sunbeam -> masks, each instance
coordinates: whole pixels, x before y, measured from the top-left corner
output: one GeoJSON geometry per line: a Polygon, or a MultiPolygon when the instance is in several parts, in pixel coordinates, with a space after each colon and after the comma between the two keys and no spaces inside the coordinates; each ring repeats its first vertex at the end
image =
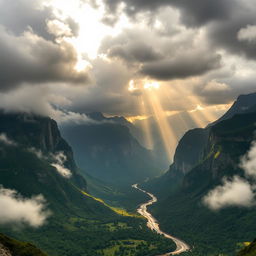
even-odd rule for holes
{"type": "Polygon", "coordinates": [[[158,126],[159,130],[161,134],[164,145],[165,146],[166,154],[169,160],[172,161],[173,157],[173,148],[176,144],[177,143],[177,139],[172,130],[169,124],[166,113],[162,107],[157,95],[156,92],[160,87],[159,83],[153,82],[155,83],[147,83],[144,85],[145,91],[145,95],[147,99],[152,110],[153,114],[158,126]]]}
{"type": "MultiPolygon", "coordinates": [[[[149,118],[146,118],[142,123],[142,127],[144,134],[144,143],[148,149],[153,149],[154,147],[153,139],[152,137],[152,133],[149,121],[149,118]]],[[[145,102],[142,97],[140,97],[141,101],[140,107],[141,105],[141,111],[142,115],[146,115],[145,116],[149,115],[149,111],[147,110],[145,102]]]]}

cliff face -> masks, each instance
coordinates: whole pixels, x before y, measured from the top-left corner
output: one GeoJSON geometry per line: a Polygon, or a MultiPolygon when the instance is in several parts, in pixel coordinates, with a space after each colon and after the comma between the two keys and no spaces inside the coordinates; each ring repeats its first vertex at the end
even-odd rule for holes
{"type": "Polygon", "coordinates": [[[61,135],[56,122],[48,117],[44,117],[22,113],[16,114],[10,114],[0,113],[0,159],[1,163],[0,170],[0,185],[10,189],[14,189],[23,195],[30,196],[37,194],[43,194],[55,210],[63,208],[66,204],[70,204],[82,209],[88,210],[88,204],[83,200],[83,196],[78,189],[87,190],[87,185],[85,180],[78,172],[73,156],[73,152],[71,148],[61,135]],[[65,172],[69,172],[69,176],[65,175],[65,172]]]}
{"type": "Polygon", "coordinates": [[[66,155],[67,159],[66,163],[69,168],[74,169],[76,168],[75,163],[73,157],[73,153],[71,148],[63,138],[62,138],[56,122],[48,117],[44,117],[31,114],[21,113],[13,114],[8,114],[0,113],[0,133],[6,134],[11,139],[19,145],[19,147],[28,148],[33,148],[42,151],[42,153],[47,154],[53,153],[62,152],[66,155]]]}
{"type": "MultiPolygon", "coordinates": [[[[163,187],[162,189],[170,193],[163,196],[159,192],[159,203],[154,207],[153,212],[163,226],[168,232],[172,232],[178,236],[182,236],[185,241],[191,244],[195,244],[195,250],[200,255],[215,255],[220,254],[231,255],[235,255],[236,244],[243,241],[250,241],[254,239],[255,234],[256,222],[255,207],[241,207],[233,205],[222,208],[218,211],[211,210],[204,202],[205,196],[219,185],[223,185],[223,178],[232,179],[236,175],[246,179],[244,172],[240,167],[241,157],[245,155],[251,147],[251,143],[255,140],[255,134],[256,112],[236,115],[229,119],[220,122],[208,128],[209,132],[202,156],[192,169],[183,176],[179,185],[174,192],[163,187]]],[[[167,184],[172,184],[173,180],[170,175],[167,184]]],[[[248,182],[251,182],[249,178],[248,182]]]]}
{"type": "MultiPolygon", "coordinates": [[[[95,229],[87,226],[92,225],[87,219],[91,219],[96,223],[111,218],[115,218],[116,214],[108,207],[84,194],[81,190],[87,191],[87,185],[85,180],[79,173],[76,167],[73,157],[72,149],[61,136],[55,121],[45,117],[23,114],[8,114],[0,113],[0,186],[9,191],[11,191],[22,198],[34,198],[39,195],[48,211],[50,212],[44,225],[37,228],[30,228],[29,226],[23,229],[14,229],[10,228],[10,223],[1,226],[1,231],[6,234],[16,238],[31,241],[50,254],[57,255],[69,255],[70,248],[75,251],[74,255],[82,255],[77,252],[80,245],[86,242],[85,248],[89,248],[96,236],[95,229]]],[[[96,230],[101,229],[98,225],[96,230]]]]}
{"type": "Polygon", "coordinates": [[[147,183],[145,183],[145,186],[156,193],[162,197],[168,196],[175,191],[180,187],[183,181],[185,175],[191,171],[203,158],[209,135],[209,129],[196,128],[187,132],[182,138],[179,142],[174,155],[174,160],[168,171],[164,175],[157,178],[151,180],[147,183]]]}
{"type": "Polygon", "coordinates": [[[221,122],[211,127],[202,160],[184,177],[183,187],[189,190],[193,188],[206,186],[204,188],[210,187],[221,181],[224,176],[231,176],[235,174],[243,175],[239,165],[241,157],[249,150],[251,143],[254,139],[256,117],[256,113],[251,113],[249,114],[245,114],[237,115],[230,119],[221,122]]]}
{"type": "Polygon", "coordinates": [[[185,175],[186,174],[203,158],[204,148],[208,138],[209,129],[202,129],[198,128],[189,131],[184,135],[177,146],[174,158],[174,163],[170,166],[170,171],[175,170],[179,171],[180,172],[185,175]]]}
{"type": "MultiPolygon", "coordinates": [[[[214,122],[210,124],[207,128],[201,129],[196,129],[188,131],[182,138],[177,146],[174,161],[170,168],[170,171],[175,170],[187,174],[194,167],[207,156],[202,156],[206,153],[207,154],[216,150],[215,155],[218,151],[216,145],[221,141],[229,140],[232,141],[238,141],[244,139],[236,137],[235,133],[233,137],[225,138],[225,132],[227,132],[235,126],[240,126],[243,124],[238,124],[235,119],[229,123],[220,124],[222,121],[232,119],[236,115],[240,114],[240,115],[248,113],[254,113],[256,109],[256,93],[245,95],[239,96],[232,106],[221,118],[214,122]]],[[[223,157],[224,151],[217,161],[220,163],[223,157]]]]}

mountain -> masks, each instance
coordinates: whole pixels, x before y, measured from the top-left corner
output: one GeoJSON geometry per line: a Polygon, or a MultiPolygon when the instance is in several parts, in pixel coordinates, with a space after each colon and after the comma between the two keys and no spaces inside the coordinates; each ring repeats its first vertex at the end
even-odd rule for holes
{"type": "MultiPolygon", "coordinates": [[[[51,214],[48,219],[49,223],[38,229],[34,229],[28,228],[14,232],[14,230],[4,226],[2,229],[7,234],[20,238],[32,241],[41,248],[50,253],[58,251],[54,244],[46,239],[48,236],[57,241],[64,246],[69,236],[59,235],[63,232],[68,234],[64,227],[64,223],[69,223],[72,216],[76,218],[110,218],[116,215],[113,211],[96,201],[83,195],[80,191],[87,191],[86,181],[78,172],[73,157],[73,153],[71,148],[61,136],[55,121],[50,118],[27,114],[7,114],[1,113],[0,118],[0,132],[1,136],[0,145],[0,183],[5,189],[9,189],[16,192],[26,198],[32,198],[37,195],[43,195],[46,201],[51,214]],[[71,177],[67,177],[57,170],[58,168],[70,171],[71,177]],[[52,233],[52,229],[59,232],[52,233]]],[[[59,251],[63,255],[63,249],[59,251]]]]}
{"type": "Polygon", "coordinates": [[[214,122],[210,124],[205,128],[197,128],[187,131],[184,135],[180,140],[177,146],[174,156],[174,160],[169,169],[164,175],[156,179],[154,179],[146,185],[150,189],[157,193],[161,193],[163,197],[164,195],[168,195],[168,191],[174,191],[181,184],[185,174],[189,172],[203,159],[203,155],[206,148],[209,137],[210,131],[212,126],[216,125],[222,121],[226,120],[231,118],[237,114],[241,114],[250,113],[256,112],[256,92],[251,94],[245,95],[240,95],[231,107],[221,118],[214,122]]]}
{"type": "Polygon", "coordinates": [[[256,108],[256,93],[253,93],[245,95],[240,95],[237,99],[233,104],[229,110],[219,119],[211,124],[209,125],[212,125],[224,120],[232,118],[233,116],[237,114],[241,114],[246,113],[253,112],[253,108],[256,108]]]}
{"type": "Polygon", "coordinates": [[[187,131],[180,141],[175,151],[174,160],[169,169],[164,175],[154,178],[143,185],[155,193],[162,196],[167,196],[172,192],[179,188],[182,183],[184,177],[191,169],[197,165],[199,161],[203,158],[204,149],[208,139],[209,133],[209,129],[197,128],[187,131]]]}
{"type": "MultiPolygon", "coordinates": [[[[157,121],[153,117],[147,118],[149,119],[138,120],[134,122],[134,126],[143,134],[145,132],[143,127],[147,126],[150,127],[151,138],[153,145],[153,152],[156,157],[156,160],[160,169],[165,169],[169,166],[170,162],[170,158],[166,153],[166,149],[162,137],[157,121]]],[[[169,145],[170,145],[170,149],[174,156],[176,145],[177,147],[177,141],[189,130],[198,127],[198,125],[192,117],[190,113],[184,111],[180,113],[172,115],[167,117],[167,120],[174,136],[178,140],[176,141],[171,141],[169,145]]],[[[140,135],[140,140],[143,144],[143,135],[140,135]]],[[[136,132],[137,138],[138,136],[136,132]]]]}
{"type": "Polygon", "coordinates": [[[21,242],[6,236],[0,233],[0,255],[3,256],[47,256],[47,255],[30,243],[25,242],[21,242]]]}
{"type": "MultiPolygon", "coordinates": [[[[233,184],[230,182],[238,182],[245,179],[245,174],[240,165],[241,159],[249,150],[255,137],[256,112],[251,112],[235,115],[229,119],[222,121],[211,126],[204,130],[209,134],[203,138],[199,139],[194,136],[194,143],[190,144],[190,140],[185,140],[179,144],[183,149],[184,155],[179,156],[179,162],[176,158],[176,163],[179,168],[179,174],[183,171],[184,175],[179,181],[179,185],[173,190],[170,188],[155,188],[159,196],[159,202],[152,209],[153,213],[160,222],[163,229],[183,239],[194,247],[192,255],[215,255],[219,254],[230,255],[234,255],[237,243],[253,240],[255,236],[256,222],[256,210],[254,206],[248,207],[231,206],[213,210],[205,203],[205,199],[209,192],[216,188],[224,193],[219,186],[225,186],[222,184],[233,184]],[[184,165],[178,165],[183,158],[187,164],[192,163],[187,170],[180,168],[184,165]],[[191,154],[195,154],[192,162],[190,157],[186,153],[189,146],[191,154]],[[200,141],[203,142],[201,146],[199,145],[200,141]],[[201,149],[204,143],[203,151],[201,149]],[[164,195],[163,191],[168,193],[164,195]],[[186,141],[185,145],[181,145],[186,141]]],[[[169,178],[165,173],[164,178],[168,177],[165,181],[165,186],[171,186],[176,183],[172,179],[171,170],[168,172],[169,178]]],[[[254,182],[249,179],[246,184],[254,182]]],[[[228,206],[229,202],[225,201],[228,206]]],[[[177,148],[177,155],[179,151],[177,148]]],[[[218,207],[214,205],[211,207],[218,207]]]]}
{"type": "MultiPolygon", "coordinates": [[[[110,250],[117,255],[129,255],[130,251],[135,255],[154,255],[159,251],[164,253],[170,245],[169,241],[152,232],[147,228],[145,220],[134,213],[129,213],[124,209],[113,206],[91,194],[86,181],[79,171],[74,160],[72,148],[62,137],[55,121],[47,117],[23,113],[8,113],[0,112],[0,202],[1,206],[0,215],[0,222],[1,232],[18,240],[31,242],[51,256],[61,255],[66,256],[92,256],[106,256],[110,250]]],[[[137,191],[139,199],[141,193],[137,191]]]]}
{"type": "MultiPolygon", "coordinates": [[[[207,127],[232,117],[236,114],[242,113],[246,113],[252,110],[253,107],[256,108],[256,92],[251,94],[239,96],[230,109],[225,113],[221,110],[214,113],[222,116],[214,122],[210,124],[202,114],[200,110],[198,110],[191,112],[186,112],[186,111],[171,115],[167,117],[167,120],[175,137],[177,138],[177,141],[173,141],[169,142],[174,156],[175,154],[175,149],[179,141],[187,131],[200,127],[207,127]],[[196,122],[200,118],[200,123],[196,122]]],[[[163,142],[161,134],[159,131],[158,125],[155,119],[153,117],[141,120],[134,121],[134,125],[139,131],[143,131],[143,127],[144,128],[147,122],[150,127],[150,130],[152,135],[152,139],[154,146],[154,152],[157,157],[158,165],[160,169],[166,168],[170,164],[170,160],[167,156],[165,146],[163,142]]],[[[143,136],[137,132],[134,136],[140,136],[140,140],[143,144],[143,136]]]]}
{"type": "Polygon", "coordinates": [[[72,147],[75,153],[75,158],[79,167],[95,178],[111,183],[122,183],[131,184],[145,179],[149,177],[153,177],[159,173],[151,151],[143,147],[133,136],[127,126],[133,126],[129,122],[122,117],[105,118],[101,113],[88,114],[88,116],[96,122],[84,124],[67,125],[61,127],[62,134],[72,147]]]}

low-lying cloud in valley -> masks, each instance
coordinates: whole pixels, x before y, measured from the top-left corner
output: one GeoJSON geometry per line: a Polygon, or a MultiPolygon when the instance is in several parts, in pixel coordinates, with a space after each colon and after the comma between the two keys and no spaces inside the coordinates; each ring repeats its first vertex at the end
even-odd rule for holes
{"type": "Polygon", "coordinates": [[[5,133],[1,133],[0,136],[0,142],[8,146],[16,146],[17,144],[17,143],[10,139],[5,133]]]}
{"type": "Polygon", "coordinates": [[[72,176],[72,172],[67,168],[64,165],[67,160],[67,158],[64,152],[58,152],[54,154],[50,153],[49,155],[44,155],[42,151],[33,147],[31,147],[26,150],[31,153],[32,153],[38,158],[41,160],[47,160],[45,161],[51,162],[51,166],[53,166],[58,173],[65,178],[69,178],[72,176]]]}
{"type": "Polygon", "coordinates": [[[251,148],[247,154],[242,158],[241,163],[241,168],[243,168],[247,176],[249,176],[255,179],[256,179],[256,142],[255,140],[252,144],[251,148]]]}
{"type": "Polygon", "coordinates": [[[59,152],[54,155],[52,155],[53,159],[54,159],[54,163],[50,164],[54,167],[55,167],[56,171],[65,178],[70,178],[72,175],[71,171],[67,168],[64,165],[67,159],[66,155],[62,152],[59,152]]]}
{"type": "Polygon", "coordinates": [[[256,141],[251,143],[251,147],[247,153],[241,159],[240,167],[243,169],[248,180],[237,175],[233,177],[229,178],[225,177],[222,182],[222,184],[216,187],[212,190],[208,192],[208,193],[203,199],[203,203],[208,207],[213,210],[217,210],[231,206],[246,207],[250,207],[256,205],[256,145],[256,141]]]}
{"type": "Polygon", "coordinates": [[[16,191],[11,189],[7,189],[0,186],[0,203],[1,207],[0,214],[0,224],[25,224],[33,227],[37,227],[42,226],[50,215],[50,212],[46,208],[46,202],[43,196],[41,195],[34,196],[30,198],[25,198],[16,191]]]}
{"type": "Polygon", "coordinates": [[[244,179],[243,179],[238,176],[236,176],[229,180],[226,177],[223,181],[223,184],[218,186],[209,192],[203,199],[204,204],[208,206],[210,209],[215,210],[219,210],[219,209],[231,206],[236,206],[249,207],[253,205],[254,205],[254,192],[249,182],[244,179]]]}

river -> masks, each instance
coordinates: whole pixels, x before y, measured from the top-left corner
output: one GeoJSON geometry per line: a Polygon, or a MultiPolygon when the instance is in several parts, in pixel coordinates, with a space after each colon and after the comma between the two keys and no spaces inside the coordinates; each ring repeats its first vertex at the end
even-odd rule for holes
{"type": "Polygon", "coordinates": [[[163,235],[167,238],[171,240],[176,244],[176,248],[175,251],[169,252],[159,256],[177,255],[190,250],[190,246],[183,241],[171,235],[164,232],[160,229],[158,221],[148,212],[147,207],[157,202],[157,197],[150,193],[140,188],[139,188],[138,184],[133,184],[132,187],[146,194],[151,198],[148,202],[141,204],[137,210],[137,212],[143,216],[147,219],[147,225],[150,229],[155,231],[159,234],[163,235]]]}

